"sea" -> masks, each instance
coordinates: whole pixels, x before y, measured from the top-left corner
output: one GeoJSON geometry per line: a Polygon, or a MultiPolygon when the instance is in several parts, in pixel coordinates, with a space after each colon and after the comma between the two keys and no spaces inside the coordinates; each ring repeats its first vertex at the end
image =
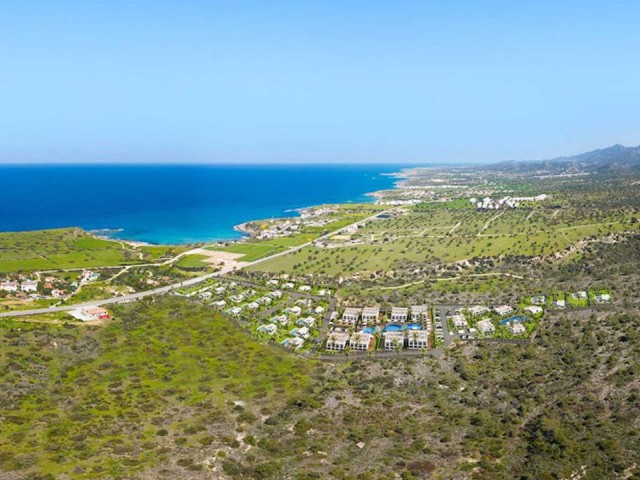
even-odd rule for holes
{"type": "Polygon", "coordinates": [[[0,231],[22,231],[75,226],[109,237],[158,244],[175,244],[235,240],[244,236],[233,226],[252,220],[299,215],[295,209],[322,204],[374,201],[367,193],[393,187],[397,179],[389,175],[402,169],[396,165],[105,165],[0,165],[0,231]]]}

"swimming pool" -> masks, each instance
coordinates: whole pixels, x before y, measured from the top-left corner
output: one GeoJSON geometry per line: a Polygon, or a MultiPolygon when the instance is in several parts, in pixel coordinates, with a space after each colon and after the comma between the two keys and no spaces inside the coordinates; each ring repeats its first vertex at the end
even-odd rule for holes
{"type": "Polygon", "coordinates": [[[500,321],[501,325],[505,325],[511,322],[518,323],[520,323],[530,321],[530,318],[526,316],[520,315],[516,315],[500,321]]]}
{"type": "Polygon", "coordinates": [[[421,330],[424,328],[420,325],[415,323],[410,323],[406,325],[407,330],[421,330]]]}
{"type": "Polygon", "coordinates": [[[377,327],[366,327],[362,329],[362,332],[366,334],[373,334],[379,331],[379,327],[375,326],[377,327]]]}
{"type": "Polygon", "coordinates": [[[383,332],[390,332],[397,331],[401,331],[403,330],[403,326],[402,325],[391,323],[393,324],[388,324],[383,330],[383,332]]]}

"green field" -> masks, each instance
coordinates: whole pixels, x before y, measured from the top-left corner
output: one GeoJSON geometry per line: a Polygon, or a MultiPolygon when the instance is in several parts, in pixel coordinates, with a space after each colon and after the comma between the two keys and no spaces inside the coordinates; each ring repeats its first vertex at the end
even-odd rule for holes
{"type": "Polygon", "coordinates": [[[28,271],[54,269],[96,267],[140,263],[147,260],[146,255],[123,243],[94,237],[80,229],[74,228],[22,232],[0,233],[0,273],[5,272],[28,271]]]}
{"type": "Polygon", "coordinates": [[[222,446],[234,438],[210,434],[223,426],[231,432],[246,422],[255,422],[253,411],[267,405],[272,410],[304,392],[314,368],[312,363],[291,356],[279,349],[255,342],[247,333],[221,316],[201,306],[174,298],[165,298],[158,302],[130,304],[113,310],[114,320],[103,327],[80,325],[51,325],[0,320],[0,371],[4,375],[0,397],[0,415],[3,419],[0,440],[0,478],[4,474],[12,478],[42,478],[46,475],[71,475],[75,478],[129,478],[142,468],[163,463],[166,459],[166,447],[169,441],[186,457],[196,456],[213,442],[222,446]],[[234,407],[233,400],[245,400],[245,408],[234,407]]]}

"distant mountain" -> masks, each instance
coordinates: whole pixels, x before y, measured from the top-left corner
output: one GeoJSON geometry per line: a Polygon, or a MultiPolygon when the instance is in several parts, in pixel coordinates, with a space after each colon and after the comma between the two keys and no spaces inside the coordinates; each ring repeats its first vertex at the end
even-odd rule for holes
{"type": "Polygon", "coordinates": [[[518,161],[509,161],[492,164],[489,169],[519,173],[573,173],[596,172],[636,171],[640,171],[640,146],[632,147],[627,147],[617,144],[610,147],[596,150],[572,156],[564,156],[546,160],[518,161]]]}

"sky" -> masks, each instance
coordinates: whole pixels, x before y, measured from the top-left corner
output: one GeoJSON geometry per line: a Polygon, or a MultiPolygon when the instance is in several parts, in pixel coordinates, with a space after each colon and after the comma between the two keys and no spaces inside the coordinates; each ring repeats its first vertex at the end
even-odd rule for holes
{"type": "Polygon", "coordinates": [[[640,145],[640,2],[574,0],[521,2],[475,1],[239,1],[10,1],[0,1],[0,163],[184,162],[257,163],[472,163],[519,159],[537,159],[573,154],[615,144],[640,145]]]}

